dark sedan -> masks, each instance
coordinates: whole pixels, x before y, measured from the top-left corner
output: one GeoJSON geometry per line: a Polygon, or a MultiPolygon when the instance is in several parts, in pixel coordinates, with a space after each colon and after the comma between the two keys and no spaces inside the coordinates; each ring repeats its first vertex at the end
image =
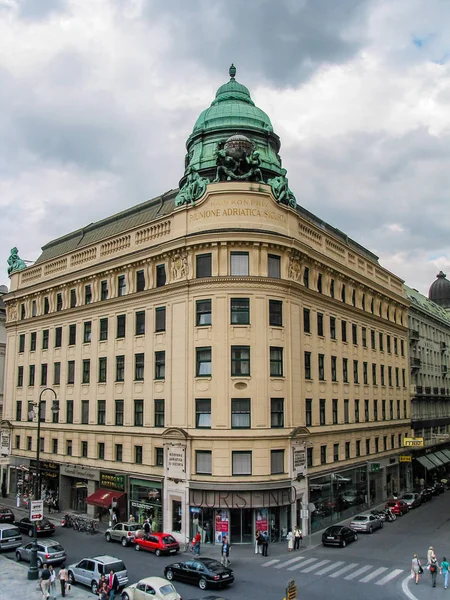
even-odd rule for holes
{"type": "MultiPolygon", "coordinates": [[[[37,536],[48,536],[54,534],[56,529],[54,524],[50,522],[47,518],[43,518],[37,522],[37,536]]],[[[29,535],[29,537],[33,537],[34,533],[34,523],[28,517],[23,517],[20,521],[14,522],[21,532],[29,535]]]]}
{"type": "Polygon", "coordinates": [[[440,494],[445,492],[445,486],[440,482],[435,481],[431,487],[432,494],[436,496],[436,495],[440,495],[440,494]]]}
{"type": "Polygon", "coordinates": [[[322,535],[322,543],[324,546],[331,545],[335,545],[339,546],[344,547],[349,543],[358,540],[358,534],[350,528],[343,526],[337,526],[331,526],[324,531],[322,535]]]}
{"type": "Polygon", "coordinates": [[[0,523],[13,523],[15,520],[15,516],[12,510],[8,508],[1,508],[0,511],[0,523]]]}
{"type": "Polygon", "coordinates": [[[197,585],[203,590],[209,587],[221,587],[231,584],[234,580],[234,574],[232,570],[222,565],[219,561],[208,558],[196,559],[171,564],[165,567],[164,574],[169,581],[176,579],[189,583],[197,585]]]}

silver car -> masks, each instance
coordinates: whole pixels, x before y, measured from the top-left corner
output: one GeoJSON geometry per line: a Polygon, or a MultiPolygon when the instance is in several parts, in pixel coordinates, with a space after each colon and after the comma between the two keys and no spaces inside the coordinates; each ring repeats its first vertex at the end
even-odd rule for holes
{"type": "Polygon", "coordinates": [[[368,533],[373,533],[374,530],[383,528],[383,522],[375,516],[371,514],[361,514],[354,517],[349,526],[355,531],[367,532],[368,533]]]}
{"type": "Polygon", "coordinates": [[[106,576],[112,571],[116,574],[121,588],[126,587],[129,582],[127,570],[122,560],[118,558],[107,555],[102,555],[83,559],[77,563],[67,567],[68,573],[69,583],[74,584],[79,583],[90,587],[93,594],[97,594],[98,590],[98,582],[102,574],[106,576]]]}
{"type": "Polygon", "coordinates": [[[106,530],[105,534],[105,538],[107,542],[117,541],[121,543],[125,547],[133,542],[137,532],[142,529],[142,525],[132,522],[130,523],[118,523],[114,526],[106,530]]]}
{"type": "MultiPolygon", "coordinates": [[[[38,540],[37,564],[40,569],[44,563],[51,565],[60,564],[66,561],[67,554],[64,548],[58,541],[52,540],[38,540]]],[[[31,551],[34,544],[31,542],[16,549],[15,555],[18,562],[23,560],[29,562],[31,559],[31,551]]]]}

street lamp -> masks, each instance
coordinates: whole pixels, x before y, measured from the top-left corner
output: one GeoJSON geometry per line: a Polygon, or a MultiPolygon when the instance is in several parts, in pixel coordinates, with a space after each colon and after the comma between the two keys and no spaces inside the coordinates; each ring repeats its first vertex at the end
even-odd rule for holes
{"type": "MultiPolygon", "coordinates": [[[[40,495],[40,436],[41,414],[41,405],[44,392],[49,391],[53,393],[54,399],[51,409],[54,414],[59,413],[59,404],[55,390],[51,388],[44,388],[41,392],[37,403],[30,402],[31,409],[28,415],[30,419],[33,419],[35,415],[33,408],[37,407],[38,420],[37,435],[36,462],[36,475],[34,483],[34,498],[38,499],[40,495]]],[[[37,553],[38,549],[37,542],[37,523],[35,520],[33,524],[34,534],[33,545],[30,554],[30,565],[28,571],[28,580],[36,580],[39,576],[39,571],[37,561],[37,553]]]]}

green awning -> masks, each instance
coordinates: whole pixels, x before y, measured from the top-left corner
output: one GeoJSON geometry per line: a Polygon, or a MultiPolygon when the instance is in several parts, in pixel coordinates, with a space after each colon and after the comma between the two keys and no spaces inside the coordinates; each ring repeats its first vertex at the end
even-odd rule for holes
{"type": "Polygon", "coordinates": [[[446,463],[450,462],[450,458],[449,458],[441,451],[436,451],[435,454],[444,464],[448,464],[446,463]]]}
{"type": "Polygon", "coordinates": [[[428,470],[432,470],[436,468],[436,465],[430,461],[427,457],[423,456],[416,458],[416,460],[424,467],[428,470]]]}
{"type": "Polygon", "coordinates": [[[443,466],[443,462],[433,453],[431,453],[426,455],[426,457],[434,464],[438,467],[441,466],[443,466]]]}
{"type": "Polygon", "coordinates": [[[441,452],[450,459],[450,450],[446,449],[442,449],[441,452]]]}

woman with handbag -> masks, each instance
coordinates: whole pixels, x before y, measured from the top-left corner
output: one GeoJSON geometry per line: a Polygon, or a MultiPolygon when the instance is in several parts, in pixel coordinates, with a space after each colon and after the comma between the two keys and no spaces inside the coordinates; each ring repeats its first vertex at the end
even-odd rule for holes
{"type": "Polygon", "coordinates": [[[419,576],[424,572],[417,554],[414,554],[412,561],[411,570],[412,574],[415,579],[415,583],[418,584],[419,582],[419,576]]]}

